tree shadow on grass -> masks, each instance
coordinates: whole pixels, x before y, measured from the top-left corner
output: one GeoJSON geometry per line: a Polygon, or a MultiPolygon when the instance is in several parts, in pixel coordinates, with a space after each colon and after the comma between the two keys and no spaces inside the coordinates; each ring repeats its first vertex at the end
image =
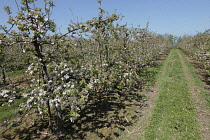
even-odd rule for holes
{"type": "MultiPolygon", "coordinates": [[[[107,96],[103,96],[100,100],[95,100],[97,101],[92,100],[81,110],[80,115],[80,117],[72,124],[69,120],[66,124],[66,131],[72,139],[88,139],[92,138],[109,139],[113,139],[120,136],[120,132],[122,132],[127,128],[125,127],[130,126],[134,124],[136,119],[137,119],[137,114],[135,114],[135,112],[137,108],[141,108],[143,103],[142,99],[143,97],[137,93],[126,93],[122,95],[122,93],[119,94],[115,93],[111,93],[107,96]],[[129,107],[132,110],[128,110],[129,107]],[[73,125],[68,125],[71,124],[73,125]]],[[[92,99],[97,99],[97,97],[92,96],[92,99]]]]}
{"type": "MultiPolygon", "coordinates": [[[[143,105],[143,96],[136,92],[128,93],[118,92],[120,93],[116,93],[102,94],[100,99],[95,95],[91,95],[86,105],[79,112],[80,116],[72,123],[67,117],[64,125],[65,135],[63,136],[56,136],[49,133],[48,123],[46,119],[39,119],[31,126],[32,120],[33,119],[25,117],[21,124],[19,123],[1,137],[7,139],[20,139],[24,140],[37,139],[63,139],[61,140],[70,139],[113,139],[119,137],[126,129],[126,127],[133,125],[137,120],[137,118],[141,116],[137,110],[141,109],[143,105]]],[[[64,111],[64,115],[68,116],[69,111],[70,107],[66,107],[64,111]]]]}

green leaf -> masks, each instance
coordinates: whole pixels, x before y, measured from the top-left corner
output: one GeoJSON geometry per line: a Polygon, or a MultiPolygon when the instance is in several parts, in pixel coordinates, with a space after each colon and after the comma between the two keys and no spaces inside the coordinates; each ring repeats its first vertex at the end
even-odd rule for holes
{"type": "Polygon", "coordinates": [[[9,6],[5,6],[4,8],[5,12],[7,12],[8,15],[12,14],[12,13],[9,6]]]}
{"type": "Polygon", "coordinates": [[[47,5],[48,3],[50,7],[54,7],[55,6],[53,2],[51,1],[47,1],[49,2],[46,2],[47,5]]]}

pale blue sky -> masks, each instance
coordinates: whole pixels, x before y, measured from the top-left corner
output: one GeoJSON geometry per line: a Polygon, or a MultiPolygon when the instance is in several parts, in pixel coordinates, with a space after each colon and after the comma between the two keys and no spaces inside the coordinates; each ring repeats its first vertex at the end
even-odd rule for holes
{"type": "MultiPolygon", "coordinates": [[[[150,22],[149,29],[153,32],[160,34],[168,33],[179,36],[184,35],[193,35],[198,32],[202,32],[210,28],[210,0],[103,0],[102,7],[111,14],[115,12],[125,16],[120,23],[122,24],[126,23],[130,26],[131,25],[140,25],[141,27],[145,27],[148,20],[150,22]]],[[[65,33],[65,31],[70,19],[74,20],[85,21],[93,17],[98,15],[98,9],[99,5],[96,0],[55,0],[56,7],[54,9],[52,19],[54,19],[61,31],[65,33]]],[[[6,15],[2,9],[4,6],[8,5],[16,9],[14,0],[0,0],[0,25],[5,23],[6,15]]]]}

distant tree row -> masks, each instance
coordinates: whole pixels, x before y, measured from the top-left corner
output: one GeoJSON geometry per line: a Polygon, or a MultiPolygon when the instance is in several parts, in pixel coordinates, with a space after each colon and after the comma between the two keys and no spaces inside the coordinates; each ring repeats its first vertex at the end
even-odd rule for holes
{"type": "Polygon", "coordinates": [[[178,46],[182,49],[183,49],[186,54],[187,54],[199,63],[199,66],[205,70],[208,75],[210,75],[210,37],[209,30],[207,30],[203,33],[200,33],[194,36],[183,37],[181,41],[178,46]]]}

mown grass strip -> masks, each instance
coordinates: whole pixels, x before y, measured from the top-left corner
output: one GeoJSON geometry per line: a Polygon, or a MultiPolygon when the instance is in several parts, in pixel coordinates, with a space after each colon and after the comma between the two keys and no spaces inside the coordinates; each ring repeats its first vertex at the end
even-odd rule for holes
{"type": "Polygon", "coordinates": [[[210,94],[209,92],[205,90],[205,84],[200,78],[196,72],[194,68],[189,62],[184,55],[182,51],[180,51],[180,55],[181,54],[184,61],[184,62],[189,69],[189,73],[192,75],[195,85],[195,86],[200,87],[201,91],[201,94],[206,101],[207,101],[206,103],[206,107],[210,108],[210,94]]]}
{"type": "Polygon", "coordinates": [[[165,62],[166,71],[158,80],[159,85],[160,83],[159,96],[155,103],[156,105],[154,109],[150,124],[147,128],[145,134],[145,139],[148,140],[158,139],[162,140],[177,139],[200,139],[198,132],[198,128],[196,119],[196,115],[191,97],[190,92],[187,85],[187,80],[186,80],[182,65],[179,58],[178,53],[176,49],[172,49],[169,56],[165,62]]]}

